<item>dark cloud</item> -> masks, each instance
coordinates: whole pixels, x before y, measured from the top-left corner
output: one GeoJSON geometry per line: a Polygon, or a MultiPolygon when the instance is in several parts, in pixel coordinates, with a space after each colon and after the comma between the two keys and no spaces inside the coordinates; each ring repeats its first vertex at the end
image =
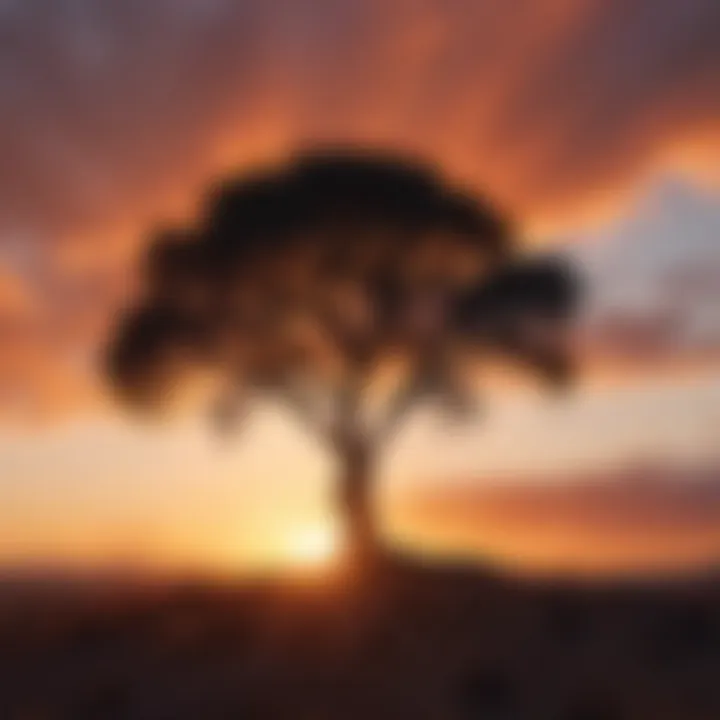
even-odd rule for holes
{"type": "Polygon", "coordinates": [[[715,132],[720,110],[716,89],[720,71],[720,10],[715,0],[527,0],[509,5],[462,0],[371,2],[215,2],[115,0],[7,3],[0,19],[3,38],[0,79],[4,119],[0,142],[4,162],[0,180],[3,226],[35,226],[42,234],[60,235],[99,227],[130,215],[152,214],[163,204],[162,191],[176,192],[187,201],[198,182],[226,162],[247,163],[254,155],[282,152],[297,142],[333,140],[401,144],[424,153],[472,179],[495,187],[523,213],[542,213],[547,206],[568,205],[632,176],[702,131],[715,132]]]}

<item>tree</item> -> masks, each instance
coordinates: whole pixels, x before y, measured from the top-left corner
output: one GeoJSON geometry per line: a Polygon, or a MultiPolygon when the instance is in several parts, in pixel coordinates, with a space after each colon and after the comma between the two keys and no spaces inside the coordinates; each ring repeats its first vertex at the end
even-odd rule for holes
{"type": "Polygon", "coordinates": [[[297,412],[304,426],[316,433],[340,461],[339,502],[346,523],[349,548],[358,556],[371,557],[380,549],[373,521],[370,483],[380,450],[416,403],[428,400],[455,414],[472,410],[474,370],[488,351],[498,351],[527,364],[556,384],[569,377],[569,358],[563,339],[573,304],[574,285],[565,267],[553,260],[530,261],[519,258],[508,222],[489,203],[450,186],[431,168],[387,155],[350,152],[303,154],[285,165],[219,185],[209,195],[196,228],[163,232],[150,243],[144,269],[144,296],[122,319],[108,351],[108,374],[124,398],[140,407],[162,407],[198,373],[214,378],[212,404],[218,425],[227,430],[257,395],[271,396],[297,412]]]}

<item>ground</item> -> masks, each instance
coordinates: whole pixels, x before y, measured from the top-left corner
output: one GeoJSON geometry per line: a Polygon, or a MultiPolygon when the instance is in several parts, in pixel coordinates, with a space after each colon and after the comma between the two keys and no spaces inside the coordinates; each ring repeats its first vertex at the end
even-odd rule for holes
{"type": "Polygon", "coordinates": [[[19,720],[106,718],[156,720],[233,718],[253,720],[295,719],[490,720],[717,720],[720,716],[720,581],[717,576],[665,583],[576,585],[513,579],[477,569],[422,566],[392,560],[360,576],[270,579],[222,585],[200,582],[151,586],[127,583],[65,587],[8,581],[3,587],[0,609],[0,719],[19,720]]]}

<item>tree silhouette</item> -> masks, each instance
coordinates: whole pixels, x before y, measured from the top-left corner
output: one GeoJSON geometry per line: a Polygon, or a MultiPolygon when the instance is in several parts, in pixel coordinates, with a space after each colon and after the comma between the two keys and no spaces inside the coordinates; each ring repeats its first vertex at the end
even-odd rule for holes
{"type": "Polygon", "coordinates": [[[304,426],[319,435],[340,461],[339,503],[345,519],[349,550],[362,557],[377,553],[379,544],[373,522],[370,481],[382,447],[416,403],[429,400],[456,414],[473,409],[473,370],[488,352],[497,351],[529,365],[555,384],[567,379],[570,368],[563,336],[573,304],[574,286],[565,267],[553,260],[531,261],[517,257],[509,224],[490,204],[446,184],[432,168],[389,155],[347,151],[304,153],[290,163],[220,185],[211,192],[196,228],[163,232],[151,242],[144,269],[145,291],[141,302],[123,317],[108,352],[108,373],[125,400],[142,407],[162,407],[198,371],[214,379],[212,406],[218,425],[227,430],[256,396],[271,396],[298,413],[304,426]]]}

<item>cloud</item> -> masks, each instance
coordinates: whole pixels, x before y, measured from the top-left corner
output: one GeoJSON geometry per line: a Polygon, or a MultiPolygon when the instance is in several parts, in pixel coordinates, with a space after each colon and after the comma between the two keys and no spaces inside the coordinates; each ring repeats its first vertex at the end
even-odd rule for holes
{"type": "Polygon", "coordinates": [[[692,467],[657,465],[643,461],[614,468],[578,473],[563,478],[536,476],[478,480],[449,487],[411,491],[394,499],[396,532],[412,537],[417,533],[448,550],[499,557],[524,568],[569,572],[634,572],[662,570],[684,571],[720,562],[720,468],[715,465],[692,467]]]}
{"type": "Polygon", "coordinates": [[[36,299],[31,291],[18,275],[7,268],[0,266],[0,323],[4,320],[12,321],[29,319],[36,313],[36,299]]]}
{"type": "Polygon", "coordinates": [[[107,315],[128,290],[126,277],[148,227],[161,217],[190,214],[207,180],[231,167],[246,167],[309,143],[383,144],[423,155],[460,180],[489,191],[528,225],[562,225],[583,211],[623,202],[628,189],[659,167],[673,164],[706,174],[720,154],[720,6],[713,0],[524,0],[519,3],[481,3],[462,0],[279,0],[275,2],[208,0],[29,0],[3,3],[0,13],[0,157],[0,246],[38,246],[27,275],[31,291],[64,320],[50,325],[76,324],[77,304],[66,300],[79,275],[104,278],[85,296],[84,304],[107,315]]]}
{"type": "Polygon", "coordinates": [[[708,152],[719,150],[720,11],[715,0],[527,0],[521,4],[471,3],[466,0],[369,2],[229,2],[109,0],[100,4],[87,0],[33,1],[11,5],[4,12],[2,97],[6,110],[0,142],[5,160],[0,180],[3,220],[53,235],[92,230],[129,216],[153,214],[175,192],[189,202],[198,183],[225,163],[248,163],[256,155],[283,152],[294,143],[312,141],[363,141],[406,145],[493,189],[523,214],[546,214],[614,189],[701,137],[708,152]]]}
{"type": "Polygon", "coordinates": [[[720,352],[720,247],[717,242],[720,231],[720,208],[715,197],[679,183],[666,181],[658,184],[640,201],[634,211],[619,221],[597,231],[571,250],[585,269],[591,291],[587,300],[581,331],[585,354],[596,362],[633,364],[648,369],[662,364],[700,366],[717,370],[720,352]]]}

